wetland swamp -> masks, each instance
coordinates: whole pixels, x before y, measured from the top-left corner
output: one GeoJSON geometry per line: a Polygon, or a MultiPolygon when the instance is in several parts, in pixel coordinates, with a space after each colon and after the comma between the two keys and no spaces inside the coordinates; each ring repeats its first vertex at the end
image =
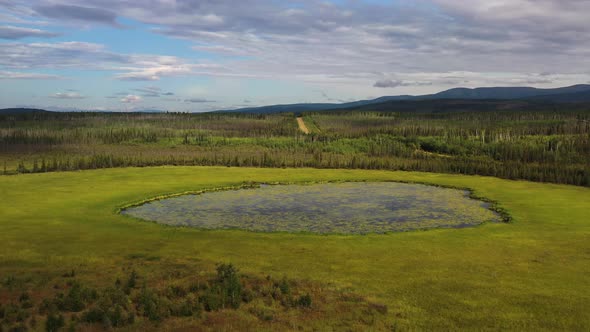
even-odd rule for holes
{"type": "Polygon", "coordinates": [[[470,198],[469,191],[417,184],[390,182],[347,182],[341,183],[274,185],[265,185],[255,188],[215,191],[198,194],[190,194],[148,202],[144,204],[124,209],[123,214],[167,225],[194,227],[204,229],[239,229],[259,232],[326,233],[350,234],[382,233],[439,228],[460,228],[474,226],[487,222],[500,222],[502,217],[488,208],[491,204],[470,198]]]}

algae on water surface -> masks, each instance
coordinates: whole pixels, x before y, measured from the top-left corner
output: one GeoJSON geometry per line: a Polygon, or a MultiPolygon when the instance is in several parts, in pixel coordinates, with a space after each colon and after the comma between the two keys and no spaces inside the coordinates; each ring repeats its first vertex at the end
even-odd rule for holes
{"type": "Polygon", "coordinates": [[[303,232],[353,234],[380,233],[437,228],[459,228],[477,225],[487,221],[501,221],[500,216],[488,209],[489,203],[471,199],[467,191],[423,185],[388,182],[377,182],[371,183],[351,182],[307,185],[265,185],[255,189],[242,189],[210,192],[197,195],[187,195],[149,202],[142,205],[126,209],[122,213],[139,218],[169,225],[188,226],[206,229],[240,229],[265,232],[303,232]]]}

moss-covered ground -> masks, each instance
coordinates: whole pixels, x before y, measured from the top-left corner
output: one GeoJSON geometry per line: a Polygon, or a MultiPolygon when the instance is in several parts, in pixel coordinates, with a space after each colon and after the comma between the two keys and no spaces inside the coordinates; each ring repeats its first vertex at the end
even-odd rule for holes
{"type": "MultiPolygon", "coordinates": [[[[217,262],[232,263],[245,274],[283,276],[293,280],[305,280],[357,293],[375,302],[387,305],[387,325],[379,324],[374,328],[396,328],[402,330],[508,329],[513,330],[589,330],[590,321],[590,188],[505,180],[497,178],[426,173],[346,170],[228,168],[224,167],[158,167],[110,169],[74,172],[0,176],[0,277],[4,293],[8,285],[26,284],[36,294],[51,286],[66,271],[74,269],[81,280],[96,285],[107,284],[125,268],[134,267],[141,275],[170,280],[175,277],[165,272],[175,270],[192,271],[196,267],[213,270],[217,262]],[[236,185],[251,182],[306,182],[332,180],[411,181],[472,189],[476,195],[495,201],[513,216],[512,223],[489,223],[473,228],[436,230],[370,235],[325,235],[251,232],[232,230],[207,231],[164,226],[136,220],[116,213],[120,207],[158,195],[236,185]]],[[[334,327],[332,319],[322,328],[329,330],[334,327]]],[[[348,311],[341,311],[343,320],[350,319],[348,311]]],[[[173,327],[188,327],[175,320],[173,327]]],[[[354,319],[363,319],[355,313],[354,319]]]]}

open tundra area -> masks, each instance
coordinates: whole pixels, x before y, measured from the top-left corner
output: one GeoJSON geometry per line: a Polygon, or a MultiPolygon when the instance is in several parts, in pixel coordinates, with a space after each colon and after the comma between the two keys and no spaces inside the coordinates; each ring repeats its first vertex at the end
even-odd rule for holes
{"type": "Polygon", "coordinates": [[[138,329],[190,329],[277,330],[335,330],[342,329],[386,330],[445,329],[584,330],[590,323],[586,310],[590,303],[590,226],[589,219],[590,189],[581,187],[507,180],[488,177],[426,173],[353,170],[280,169],[209,167],[153,167],[47,173],[0,177],[1,201],[1,290],[3,326],[9,325],[9,310],[18,311],[13,319],[29,326],[35,320],[40,326],[48,313],[41,307],[56,305],[66,323],[82,329],[103,324],[101,318],[95,320],[87,312],[98,311],[109,289],[130,298],[120,306],[124,315],[135,314],[134,322],[118,321],[123,327],[138,329]],[[331,235],[251,232],[238,230],[203,230],[159,225],[118,214],[121,207],[158,196],[241,185],[245,183],[310,183],[316,181],[406,181],[472,189],[475,195],[492,200],[514,218],[509,223],[489,223],[469,228],[357,235],[331,235]],[[249,289],[250,298],[241,296],[235,306],[227,304],[222,308],[195,307],[188,318],[175,317],[174,304],[199,296],[205,302],[208,289],[216,287],[216,266],[220,262],[238,268],[243,292],[249,289]],[[98,292],[97,297],[79,295],[79,306],[74,308],[62,304],[72,293],[72,287],[90,288],[98,292]],[[284,279],[289,289],[282,293],[280,287],[284,279]],[[142,301],[154,304],[155,309],[149,309],[142,301]],[[302,297],[308,295],[311,301],[309,307],[302,297]],[[130,289],[128,284],[132,274],[136,275],[130,289]]]}
{"type": "Polygon", "coordinates": [[[373,109],[396,105],[318,112],[257,114],[232,112],[198,114],[176,113],[60,113],[35,110],[11,110],[0,113],[0,160],[2,164],[0,213],[0,327],[10,330],[199,330],[203,331],[348,330],[582,330],[590,326],[585,307],[590,306],[590,177],[590,123],[585,104],[568,104],[566,110],[534,109],[465,111],[457,108],[441,112],[373,109]]]}
{"type": "Polygon", "coordinates": [[[480,331],[590,331],[590,38],[590,0],[431,0],[409,1],[373,0],[151,0],[147,1],[79,0],[0,0],[0,332],[173,331],[233,332],[480,331]]]}

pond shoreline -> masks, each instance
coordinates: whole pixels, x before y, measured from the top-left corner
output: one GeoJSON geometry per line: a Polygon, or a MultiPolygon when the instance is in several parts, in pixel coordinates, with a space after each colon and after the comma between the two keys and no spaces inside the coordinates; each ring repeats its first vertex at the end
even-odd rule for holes
{"type": "MultiPolygon", "coordinates": [[[[509,223],[513,218],[496,202],[478,195],[470,188],[461,188],[449,186],[434,185],[429,183],[405,181],[337,181],[285,182],[244,182],[238,185],[210,188],[199,190],[159,195],[143,200],[127,204],[117,208],[115,212],[127,217],[143,221],[153,222],[170,227],[189,227],[194,229],[211,230],[228,230],[236,229],[246,231],[269,233],[281,232],[302,234],[306,233],[327,235],[334,234],[346,235],[363,234],[384,234],[394,232],[401,232],[445,228],[463,228],[477,226],[489,222],[498,222],[509,223]],[[198,196],[202,194],[235,191],[247,189],[262,189],[268,186],[282,185],[283,186],[294,185],[299,188],[316,185],[337,184],[355,184],[362,183],[375,185],[382,184],[415,185],[425,186],[427,191],[433,188],[452,189],[462,191],[465,199],[470,201],[474,200],[483,205],[479,206],[491,212],[496,216],[482,221],[461,223],[453,219],[452,223],[435,226],[430,225],[424,226],[406,226],[410,229],[392,227],[394,223],[401,223],[412,224],[406,220],[388,220],[389,228],[376,230],[336,231],[326,226],[328,230],[317,231],[317,224],[311,224],[316,221],[308,214],[303,215],[311,229],[306,229],[297,228],[294,230],[277,229],[270,227],[261,230],[258,220],[254,222],[250,216],[250,227],[256,227],[252,229],[242,225],[236,226],[233,222],[231,226],[223,225],[216,227],[199,224],[193,220],[171,221],[168,214],[166,214],[167,221],[155,218],[133,215],[129,211],[154,202],[175,198],[194,196],[198,196]]],[[[285,209],[291,206],[278,207],[278,213],[285,213],[285,209]]],[[[242,208],[255,209],[256,205],[242,205],[242,208]]],[[[270,218],[267,211],[266,215],[255,215],[263,218],[270,218]]],[[[333,219],[326,219],[322,222],[333,223],[333,219]]],[[[186,215],[186,208],[182,208],[181,211],[186,215]]],[[[434,220],[438,220],[437,217],[430,216],[434,220]]],[[[345,203],[344,208],[350,208],[345,203]]],[[[366,202],[373,203],[372,199],[366,202]]],[[[378,221],[383,225],[383,220],[378,221]]],[[[416,224],[415,220],[411,221],[416,224]]]]}

